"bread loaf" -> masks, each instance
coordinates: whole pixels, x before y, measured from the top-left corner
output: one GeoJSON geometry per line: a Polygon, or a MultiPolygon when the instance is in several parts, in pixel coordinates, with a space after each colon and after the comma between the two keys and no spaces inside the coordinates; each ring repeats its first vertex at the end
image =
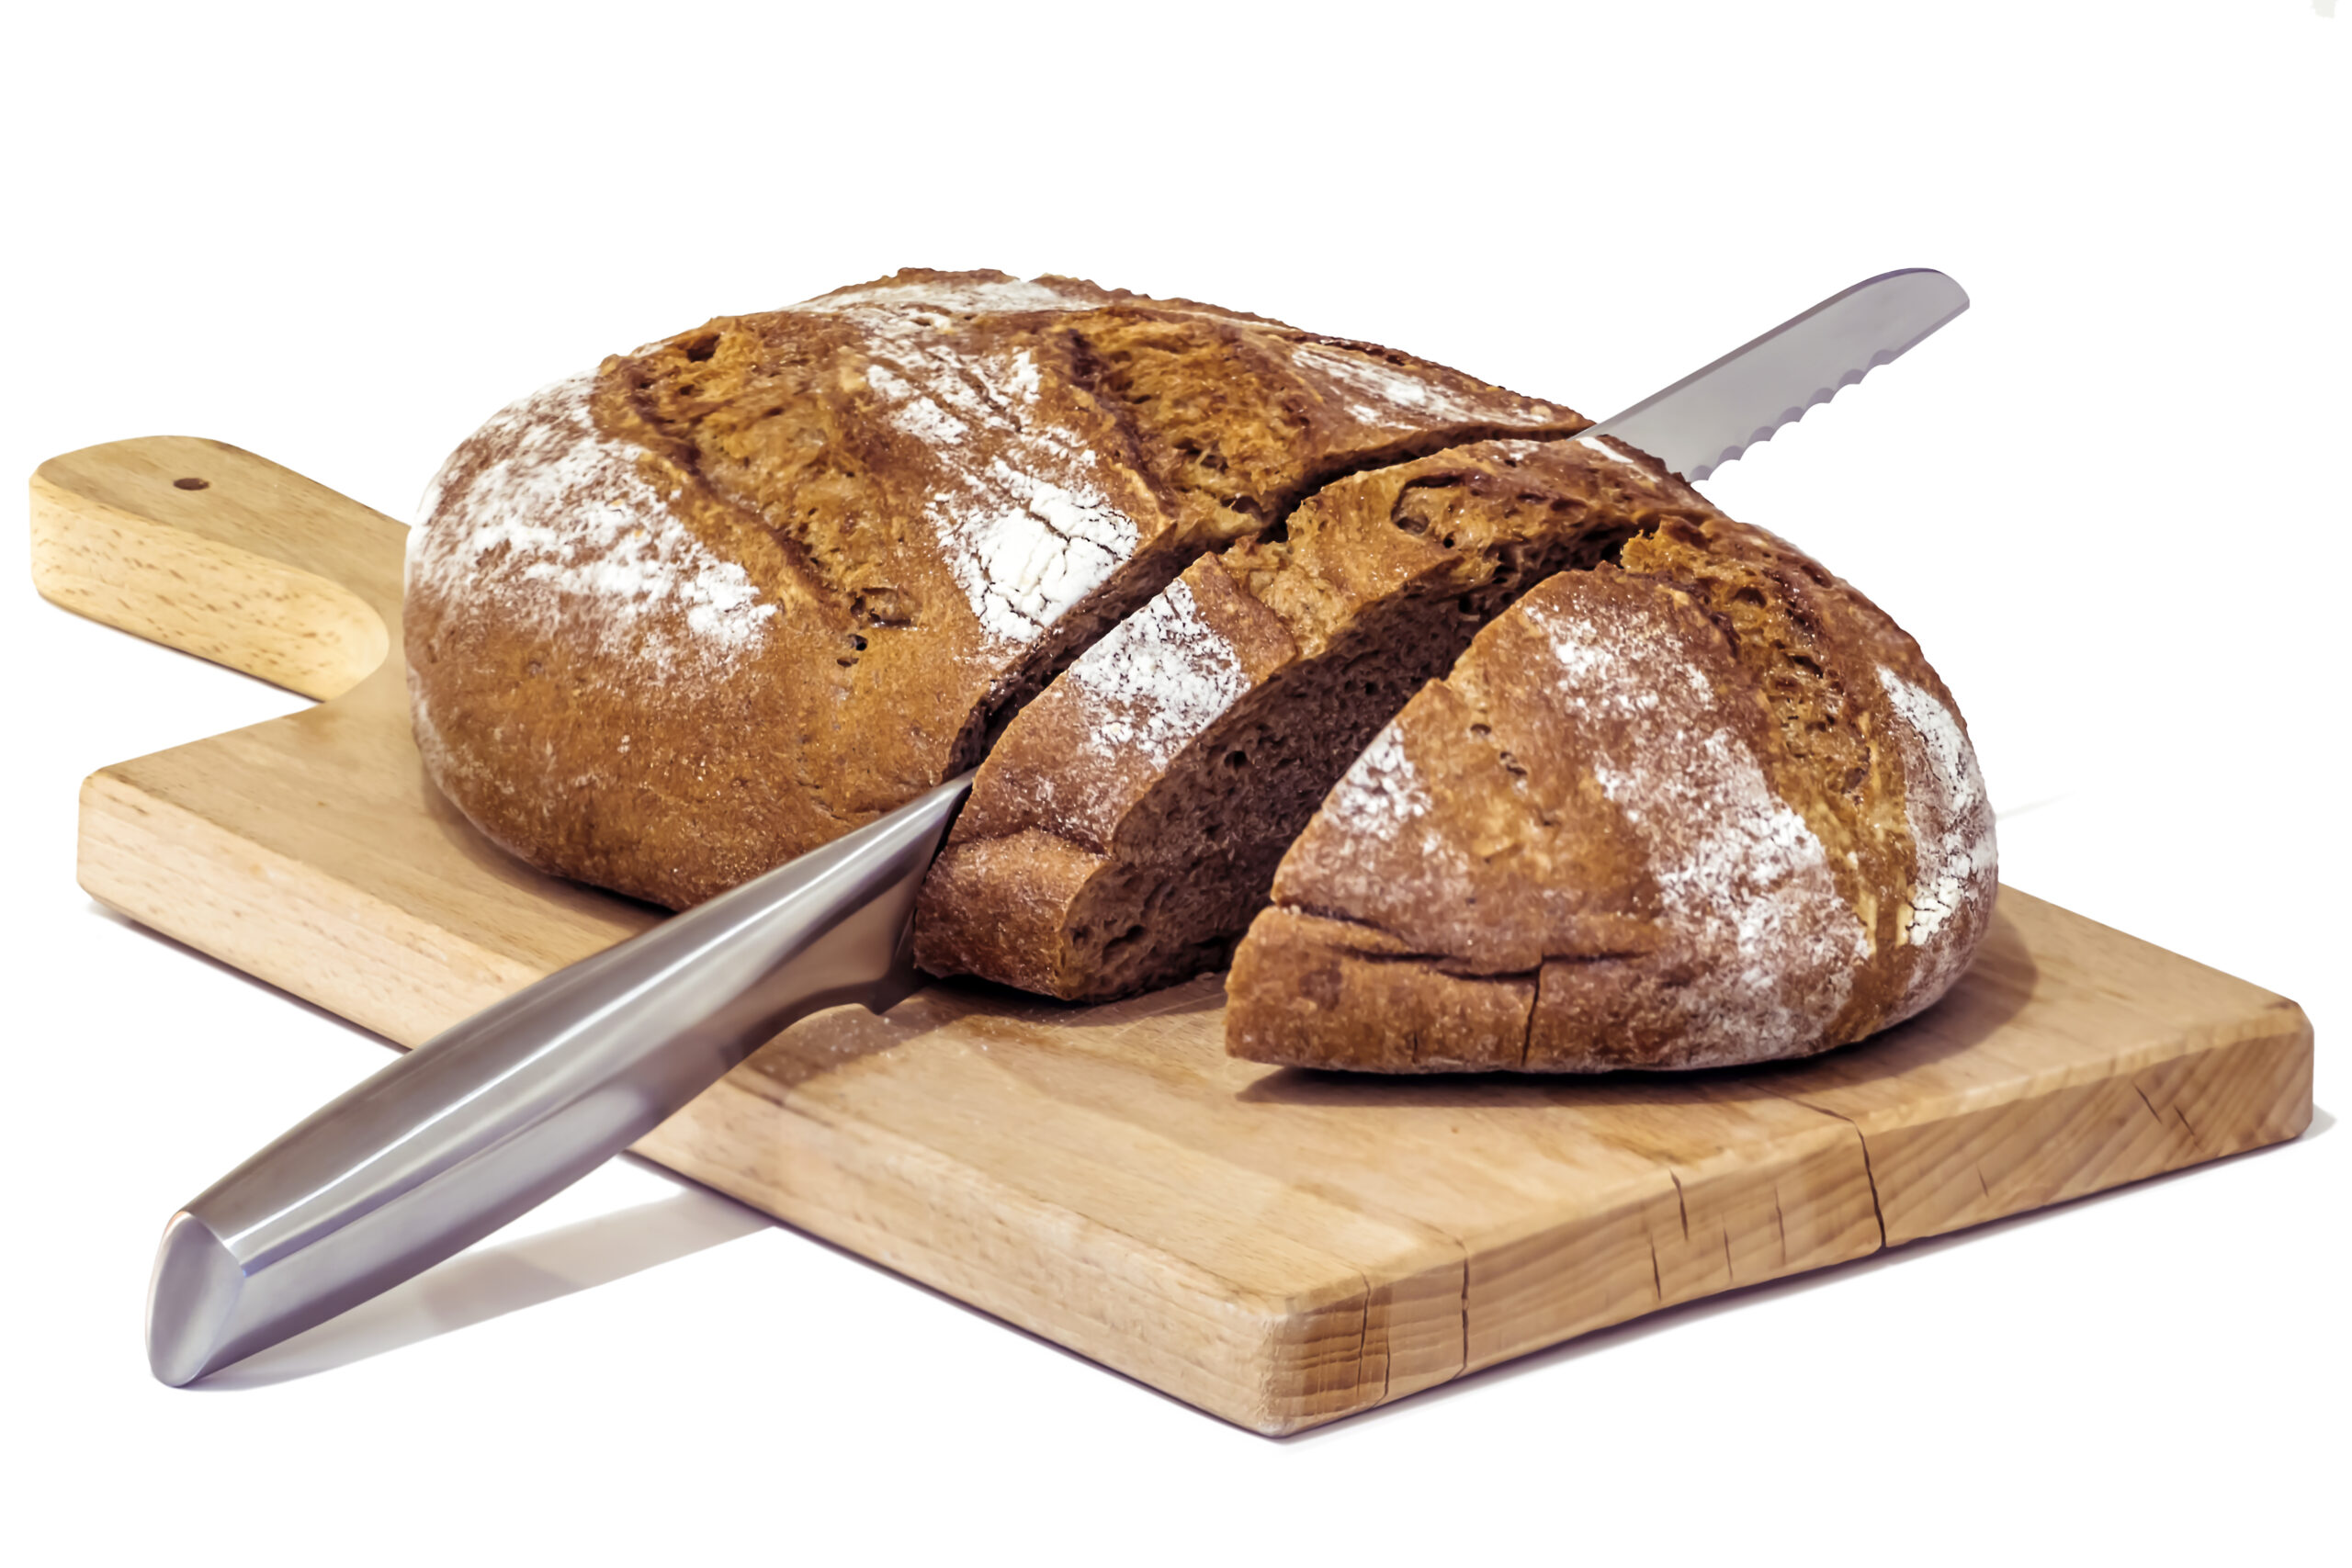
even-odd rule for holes
{"type": "Polygon", "coordinates": [[[1090,650],[1013,720],[979,770],[970,800],[923,888],[916,922],[918,962],[936,974],[970,974],[1063,998],[1105,1000],[1221,966],[1265,898],[1278,861],[1349,763],[1422,682],[1448,670],[1479,627],[1554,571],[1593,567],[1669,516],[1703,516],[1697,497],[1600,442],[1482,442],[1336,480],[1298,506],[1281,538],[1247,542],[1204,558],[1090,650]]]}
{"type": "Polygon", "coordinates": [[[1959,976],[1990,921],[1995,886],[1994,824],[1963,722],[1915,643],[1869,601],[1786,543],[1702,507],[1626,544],[1618,564],[1553,577],[1483,630],[1446,678],[1421,690],[1357,759],[1281,862],[1272,897],[1238,950],[1228,983],[1227,1047],[1257,1062],[1406,1072],[1493,1068],[1562,1071],[1708,1066],[1803,1055],[1860,1038],[1928,1007],[1959,976]]]}
{"type": "Polygon", "coordinates": [[[889,810],[987,755],[967,808],[922,893],[916,950],[925,964],[1074,999],[1124,995],[1232,960],[1227,1044],[1256,1061],[1398,1071],[1698,1066],[1801,1055],[1858,1038],[1928,1005],[1961,971],[1991,917],[1993,828],[1964,728],[1936,674],[1893,621],[1794,547],[1727,519],[1653,461],[1588,436],[1580,416],[1407,355],[1184,300],[1154,300],[1069,279],[910,271],[775,312],[718,319],[514,404],[461,446],[435,479],[412,541],[404,627],[416,736],[429,775],[476,825],[534,865],[677,908],[695,903],[889,810]]]}
{"type": "Polygon", "coordinates": [[[1570,433],[1581,417],[1410,356],[1184,300],[1154,300],[1069,279],[910,271],[776,312],[717,319],[514,404],[458,447],[430,489],[411,543],[404,631],[416,738],[430,777],[486,835],[536,866],[675,908],[693,904],[876,817],[976,761],[999,719],[1204,551],[1257,534],[1333,478],[1498,434],[1570,433]]]}

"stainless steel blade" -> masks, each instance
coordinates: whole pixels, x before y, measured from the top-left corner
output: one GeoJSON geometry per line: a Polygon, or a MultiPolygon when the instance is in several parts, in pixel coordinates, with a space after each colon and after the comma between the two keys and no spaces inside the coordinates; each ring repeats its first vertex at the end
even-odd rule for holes
{"type": "Polygon", "coordinates": [[[164,1383],[184,1384],[335,1315],[465,1247],[569,1185],[658,1124],[798,1017],[847,1001],[885,1009],[912,984],[905,940],[920,882],[970,784],[968,773],[877,821],[523,990],[395,1061],[260,1152],[173,1216],[156,1258],[149,1294],[147,1333],[151,1369],[164,1383]]]}
{"type": "Polygon", "coordinates": [[[1877,367],[1895,359],[1967,309],[1969,298],[1953,279],[1936,270],[1913,268],[1879,275],[1833,296],[1723,357],[1640,401],[1586,433],[1587,436],[1610,435],[1649,454],[1690,481],[1700,480],[1877,367]]]}

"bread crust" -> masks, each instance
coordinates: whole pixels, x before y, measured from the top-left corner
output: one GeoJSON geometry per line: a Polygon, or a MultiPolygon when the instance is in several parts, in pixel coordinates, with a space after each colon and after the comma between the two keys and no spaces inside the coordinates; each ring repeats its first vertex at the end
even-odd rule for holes
{"type": "Polygon", "coordinates": [[[1624,549],[1624,565],[1552,578],[1481,633],[1444,681],[1424,687],[1360,757],[1283,858],[1266,909],[1238,948],[1228,985],[1227,1049],[1259,1062],[1398,1072],[1707,1067],[1804,1055],[1861,1038],[1927,1008],[1958,977],[1990,922],[1996,869],[1993,821],[1962,722],[1914,642],[1875,606],[1784,542],[1716,514],[1667,525],[1624,549]]]}
{"type": "Polygon", "coordinates": [[[536,866],[678,908],[696,902],[892,809],[977,760],[1000,717],[1202,552],[1258,531],[1332,475],[1493,434],[1576,430],[1581,417],[1409,356],[1187,301],[1150,299],[1075,280],[910,270],[779,311],[715,320],[518,401],[458,446],[428,491],[411,545],[404,629],[415,734],[432,780],[489,837],[536,866]]]}

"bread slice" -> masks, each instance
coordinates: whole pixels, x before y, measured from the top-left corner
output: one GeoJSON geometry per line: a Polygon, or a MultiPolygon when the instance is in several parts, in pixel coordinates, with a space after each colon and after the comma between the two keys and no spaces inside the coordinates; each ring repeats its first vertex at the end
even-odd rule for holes
{"type": "Polygon", "coordinates": [[[433,484],[413,538],[404,629],[416,741],[434,782],[481,831],[537,866],[676,908],[695,903],[895,807],[978,759],[994,726],[1080,649],[1205,551],[1259,533],[1331,478],[1493,434],[1571,433],[1580,416],[1408,355],[1185,300],[1154,300],[1071,279],[912,270],[773,312],[718,318],[513,405],[459,446],[433,484]]]}
{"type": "Polygon", "coordinates": [[[934,974],[968,974],[1071,1000],[1114,998],[1220,966],[1266,897],[1277,863],[1348,763],[1419,685],[1451,667],[1476,632],[1531,586],[1557,571],[1592,567],[1667,519],[1702,516],[1704,502],[1663,474],[1597,442],[1500,441],[1476,444],[1341,479],[1317,491],[1291,516],[1285,536],[1204,558],[1083,656],[1012,723],[980,770],[969,802],[923,888],[915,924],[917,961],[934,974]]]}
{"type": "Polygon", "coordinates": [[[1623,565],[1552,578],[1481,633],[1444,681],[1425,687],[1356,759],[1280,864],[1269,907],[1238,949],[1227,987],[1227,1048],[1256,1062],[1401,1072],[1501,1068],[1555,1071],[1708,1066],[1803,1055],[1867,1036],[1933,1003],[1962,972],[1992,919],[1996,857],[1993,820],[1963,723],[1916,644],[1873,604],[1789,545],[1709,512],[1674,517],[1620,552],[1623,565]]]}

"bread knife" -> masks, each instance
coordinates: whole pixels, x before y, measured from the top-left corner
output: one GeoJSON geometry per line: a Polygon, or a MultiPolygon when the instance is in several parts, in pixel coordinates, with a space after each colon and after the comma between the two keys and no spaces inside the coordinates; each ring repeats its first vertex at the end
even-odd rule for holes
{"type": "MultiPolygon", "coordinates": [[[[150,1366],[160,1382],[183,1386],[344,1312],[471,1245],[552,1196],[657,1126],[796,1020],[851,1002],[882,1012],[914,987],[910,926],[918,886],[972,784],[968,772],[860,829],[533,985],[436,1036],[323,1107],[189,1202],[168,1222],[151,1274],[145,1326],[150,1366]]],[[[1871,278],[1832,297],[1578,436],[1613,436],[1697,480],[1917,344],[1967,308],[1967,295],[1943,273],[1909,268],[1871,278]]]]}

